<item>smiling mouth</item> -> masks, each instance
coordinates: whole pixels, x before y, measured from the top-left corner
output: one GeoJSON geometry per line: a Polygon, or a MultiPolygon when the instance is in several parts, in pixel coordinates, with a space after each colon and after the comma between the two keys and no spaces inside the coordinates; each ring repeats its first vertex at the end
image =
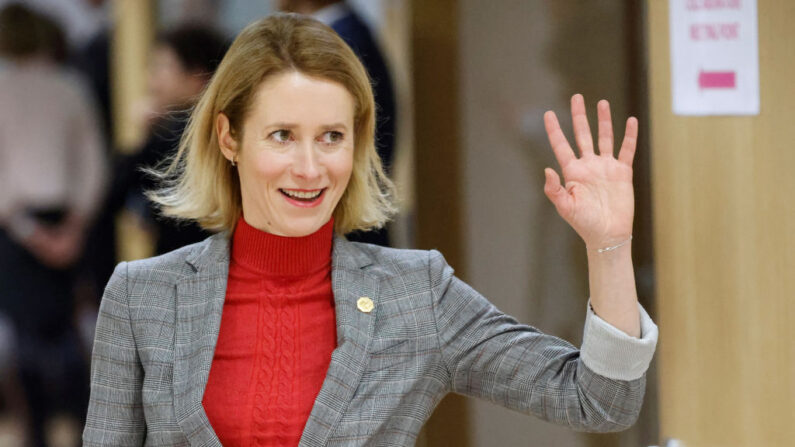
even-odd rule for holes
{"type": "Polygon", "coordinates": [[[291,199],[302,202],[312,202],[318,199],[322,195],[326,188],[314,190],[298,190],[278,189],[282,194],[291,199]]]}

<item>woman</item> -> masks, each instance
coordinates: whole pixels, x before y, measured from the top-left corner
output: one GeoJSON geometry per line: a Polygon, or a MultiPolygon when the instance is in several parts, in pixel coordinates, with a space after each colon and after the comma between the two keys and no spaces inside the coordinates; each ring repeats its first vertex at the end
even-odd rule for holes
{"type": "Polygon", "coordinates": [[[157,258],[118,265],[106,289],[93,353],[91,402],[84,437],[85,445],[411,445],[438,402],[450,391],[483,398],[581,430],[606,431],[623,429],[633,424],[642,403],[646,371],[656,345],[657,329],[636,299],[629,244],[633,214],[631,172],[638,122],[630,118],[619,158],[614,158],[608,103],[599,103],[599,156],[592,150],[582,96],[573,97],[572,108],[581,158],[575,157],[551,112],[544,116],[552,145],[563,168],[566,190],[553,170],[547,170],[546,194],[588,245],[593,310],[589,309],[582,349],[514,321],[457,278],[438,252],[392,249],[350,242],[337,235],[382,225],[392,212],[392,185],[384,174],[375,151],[373,96],[365,71],[351,50],[328,28],[306,17],[286,14],[268,17],[247,27],[234,42],[196,108],[177,155],[166,176],[167,188],[152,195],[166,214],[194,220],[220,234],[157,258]]]}

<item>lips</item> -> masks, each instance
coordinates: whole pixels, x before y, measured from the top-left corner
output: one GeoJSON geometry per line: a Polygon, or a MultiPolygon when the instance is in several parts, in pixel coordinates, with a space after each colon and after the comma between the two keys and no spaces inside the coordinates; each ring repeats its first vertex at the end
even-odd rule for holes
{"type": "Polygon", "coordinates": [[[315,206],[321,202],[326,188],[314,189],[310,190],[298,189],[278,189],[282,194],[291,204],[302,207],[311,207],[315,206]]]}
{"type": "Polygon", "coordinates": [[[324,189],[308,190],[294,190],[280,189],[280,192],[292,198],[300,200],[308,200],[310,201],[318,197],[322,193],[324,189]]]}

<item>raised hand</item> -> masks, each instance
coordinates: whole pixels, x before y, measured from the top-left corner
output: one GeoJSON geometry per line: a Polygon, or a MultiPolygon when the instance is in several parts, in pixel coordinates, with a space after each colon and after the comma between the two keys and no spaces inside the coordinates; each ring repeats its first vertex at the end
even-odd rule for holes
{"type": "Polygon", "coordinates": [[[592,136],[586,115],[583,95],[577,94],[571,98],[571,109],[574,134],[580,157],[576,156],[561,129],[555,113],[549,110],[544,116],[545,127],[556,158],[562,170],[565,187],[561,186],[560,178],[554,169],[545,168],[546,181],[544,188],[545,193],[555,206],[561,217],[569,223],[585,242],[589,249],[604,248],[622,243],[631,237],[634,214],[634,196],[632,180],[632,164],[636,148],[638,125],[636,117],[627,119],[624,137],[618,156],[614,157],[614,139],[609,104],[605,99],[597,103],[598,125],[598,146],[599,154],[595,154],[592,136]]]}

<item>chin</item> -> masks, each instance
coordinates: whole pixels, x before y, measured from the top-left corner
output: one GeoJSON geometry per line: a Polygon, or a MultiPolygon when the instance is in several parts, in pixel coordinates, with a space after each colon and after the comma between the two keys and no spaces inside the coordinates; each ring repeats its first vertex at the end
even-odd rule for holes
{"type": "Polygon", "coordinates": [[[310,217],[312,218],[296,219],[295,221],[287,223],[283,227],[285,235],[289,237],[300,237],[307,236],[314,233],[320,229],[324,224],[328,222],[328,218],[324,219],[322,218],[310,217]]]}

